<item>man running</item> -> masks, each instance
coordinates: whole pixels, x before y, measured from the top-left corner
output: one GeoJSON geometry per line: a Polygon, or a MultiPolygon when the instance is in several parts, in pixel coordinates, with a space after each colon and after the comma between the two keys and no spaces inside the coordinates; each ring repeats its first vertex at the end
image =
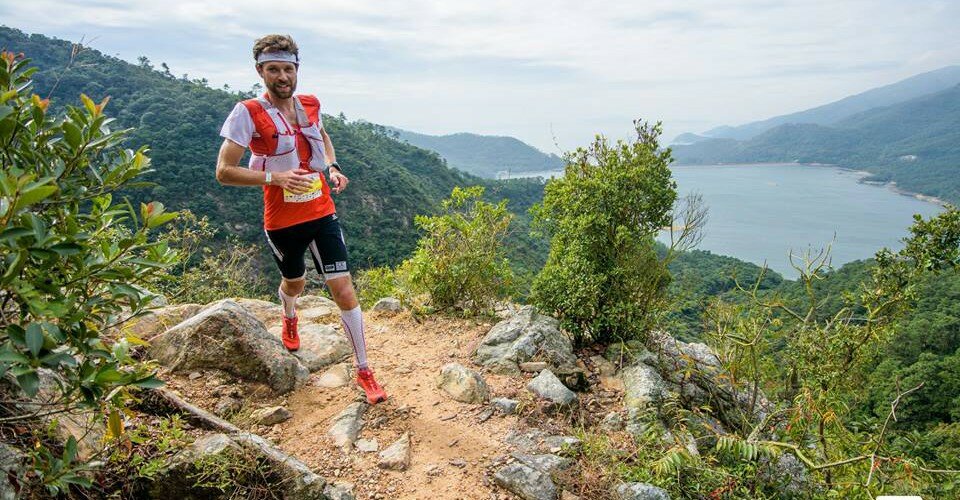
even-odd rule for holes
{"type": "Polygon", "coordinates": [[[257,69],[267,91],[263,96],[238,103],[225,121],[220,133],[224,140],[219,151],[216,178],[222,185],[241,186],[264,186],[264,226],[268,244],[282,276],[278,292],[283,308],[282,342],[289,351],[296,351],[300,344],[297,328],[296,302],[305,285],[305,253],[308,248],[318,271],[322,276],[340,310],[343,327],[353,346],[357,368],[357,382],[363,389],[370,404],[386,400],[386,394],[376,381],[367,363],[362,316],[350,275],[346,249],[328,182],[322,172],[328,171],[333,193],[341,193],[350,182],[337,162],[333,145],[323,126],[318,98],[311,95],[294,95],[300,59],[296,43],[288,35],[268,35],[257,40],[252,48],[257,69]],[[247,147],[252,151],[248,169],[238,166],[247,147]]]}

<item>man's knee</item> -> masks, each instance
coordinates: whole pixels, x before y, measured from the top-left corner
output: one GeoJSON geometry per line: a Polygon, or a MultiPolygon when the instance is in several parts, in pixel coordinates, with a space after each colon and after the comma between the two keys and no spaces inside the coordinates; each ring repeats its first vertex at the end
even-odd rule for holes
{"type": "Polygon", "coordinates": [[[341,309],[352,309],[357,306],[357,301],[350,274],[327,279],[326,283],[335,301],[341,309]]]}
{"type": "Polygon", "coordinates": [[[302,293],[304,289],[306,281],[305,276],[297,279],[282,278],[282,288],[285,294],[293,296],[298,295],[302,293]]]}

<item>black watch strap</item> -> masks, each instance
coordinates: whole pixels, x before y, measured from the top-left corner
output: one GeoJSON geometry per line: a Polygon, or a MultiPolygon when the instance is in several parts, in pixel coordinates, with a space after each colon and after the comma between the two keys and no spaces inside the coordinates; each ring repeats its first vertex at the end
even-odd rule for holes
{"type": "Polygon", "coordinates": [[[336,168],[342,173],[343,173],[343,169],[342,168],[339,164],[338,162],[333,162],[328,166],[331,168],[336,168]]]}

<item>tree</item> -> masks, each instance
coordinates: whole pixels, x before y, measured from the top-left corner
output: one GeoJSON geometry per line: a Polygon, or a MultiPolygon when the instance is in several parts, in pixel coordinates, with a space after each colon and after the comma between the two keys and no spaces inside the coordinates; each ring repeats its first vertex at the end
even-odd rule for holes
{"type": "Polygon", "coordinates": [[[482,201],[483,187],[475,186],[463,189],[455,186],[450,197],[442,203],[442,214],[434,216],[416,216],[416,225],[426,233],[419,241],[413,256],[402,264],[399,270],[400,279],[412,293],[426,293],[430,306],[439,309],[456,309],[468,315],[491,312],[495,301],[506,296],[512,288],[513,274],[504,253],[503,243],[513,216],[506,209],[506,199],[495,205],[482,201]]]}
{"type": "Polygon", "coordinates": [[[577,343],[623,340],[641,337],[663,308],[670,275],[666,267],[679,250],[687,249],[697,242],[706,213],[697,197],[690,198],[684,207],[674,210],[678,195],[669,167],[671,161],[670,150],[659,148],[660,126],[637,121],[636,125],[637,139],[632,142],[619,141],[613,145],[600,135],[589,148],[580,148],[568,155],[564,176],[550,180],[546,185],[543,203],[532,209],[536,225],[550,236],[550,251],[546,265],[533,281],[532,299],[541,308],[559,318],[565,328],[573,332],[577,343]],[[670,228],[671,244],[663,258],[656,253],[655,236],[665,227],[670,228]]]}
{"type": "MultiPolygon", "coordinates": [[[[6,384],[18,403],[5,409],[0,425],[36,422],[37,418],[84,408],[107,416],[109,433],[116,438],[122,431],[121,413],[132,387],[152,387],[160,385],[150,366],[137,362],[130,355],[131,344],[143,343],[134,337],[107,340],[104,333],[143,310],[154,297],[142,287],[178,257],[164,242],[149,238],[156,228],[176,216],[158,203],[143,204],[137,210],[125,200],[114,200],[113,193],[150,169],[145,147],[135,151],[120,148],[126,131],[110,131],[111,120],[103,112],[109,98],[98,104],[81,95],[82,107],[67,107],[64,116],[50,116],[49,101],[32,94],[28,61],[5,51],[0,56],[0,275],[0,372],[16,385],[6,384]],[[41,380],[54,382],[44,385],[46,403],[31,402],[41,389],[41,380]]],[[[76,473],[76,441],[72,436],[64,443],[38,442],[34,451],[35,476],[52,494],[70,483],[86,484],[89,480],[76,473]],[[50,451],[57,447],[64,449],[63,454],[50,451]]]]}

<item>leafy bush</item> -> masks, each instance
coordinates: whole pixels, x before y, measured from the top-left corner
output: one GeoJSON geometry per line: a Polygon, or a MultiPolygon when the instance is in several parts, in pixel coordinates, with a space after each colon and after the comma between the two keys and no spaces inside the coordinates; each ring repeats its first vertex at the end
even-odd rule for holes
{"type": "Polygon", "coordinates": [[[677,250],[692,243],[705,216],[697,198],[692,200],[685,212],[687,221],[675,228],[680,232],[663,258],[657,255],[654,237],[664,227],[674,228],[674,204],[677,199],[676,186],[668,166],[671,162],[670,151],[659,147],[660,126],[636,122],[637,139],[632,142],[619,141],[613,146],[601,135],[587,148],[580,148],[569,154],[564,176],[550,180],[546,185],[543,203],[533,208],[535,223],[551,237],[550,252],[546,265],[535,278],[532,289],[533,303],[559,318],[565,328],[572,332],[577,343],[625,340],[641,337],[663,306],[670,275],[666,266],[677,250]]]}
{"type": "Polygon", "coordinates": [[[359,301],[364,308],[372,307],[380,298],[398,295],[396,271],[388,267],[377,267],[357,271],[354,282],[359,301]]]}
{"type": "MultiPolygon", "coordinates": [[[[136,362],[129,354],[130,343],[140,340],[126,337],[108,346],[100,336],[123,317],[137,314],[154,297],[142,287],[177,259],[166,243],[149,238],[154,229],[175,217],[157,203],[141,205],[139,211],[125,201],[116,201],[111,194],[150,169],[145,147],[135,151],[120,148],[126,131],[110,131],[111,120],[102,113],[107,100],[97,104],[82,95],[82,107],[67,107],[64,116],[53,117],[48,113],[49,101],[30,94],[30,76],[36,69],[26,69],[27,61],[5,51],[0,56],[0,184],[0,373],[15,383],[16,398],[32,398],[41,391],[41,378],[52,382],[43,384],[45,399],[54,398],[56,404],[3,417],[2,423],[35,422],[38,418],[81,408],[109,415],[107,427],[113,437],[122,430],[120,412],[129,396],[128,388],[160,385],[149,366],[136,362]]],[[[51,453],[43,444],[34,453],[36,478],[53,494],[72,483],[88,484],[89,480],[77,474],[76,440],[69,438],[61,453],[51,453]]]]}
{"type": "Polygon", "coordinates": [[[417,216],[415,220],[417,226],[426,233],[419,241],[414,255],[402,264],[399,270],[402,285],[412,294],[425,294],[429,305],[436,309],[455,309],[468,315],[491,311],[494,301],[509,295],[513,280],[513,274],[505,257],[503,244],[512,216],[506,209],[506,199],[495,205],[481,200],[484,187],[475,186],[467,188],[454,188],[450,197],[442,203],[442,214],[434,216],[417,216]]]}

